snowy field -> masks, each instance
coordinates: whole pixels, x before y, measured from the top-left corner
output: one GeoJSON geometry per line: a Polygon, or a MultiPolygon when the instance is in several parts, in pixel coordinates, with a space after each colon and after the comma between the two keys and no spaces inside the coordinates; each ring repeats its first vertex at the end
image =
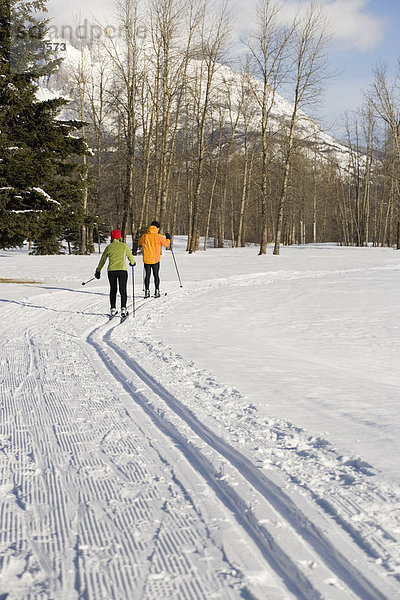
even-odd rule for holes
{"type": "Polygon", "coordinates": [[[208,250],[187,256],[182,239],[173,246],[184,287],[180,289],[170,251],[162,255],[162,298],[143,300],[141,257],[135,270],[136,314],[123,323],[108,320],[108,283],[104,268],[101,280],[81,285],[93,275],[99,256],[33,257],[26,250],[0,251],[0,277],[37,283],[0,283],[1,382],[0,441],[0,600],[284,600],[391,600],[400,599],[400,327],[399,323],[400,253],[392,249],[355,249],[328,245],[282,248],[281,256],[257,256],[257,248],[208,250]]]}

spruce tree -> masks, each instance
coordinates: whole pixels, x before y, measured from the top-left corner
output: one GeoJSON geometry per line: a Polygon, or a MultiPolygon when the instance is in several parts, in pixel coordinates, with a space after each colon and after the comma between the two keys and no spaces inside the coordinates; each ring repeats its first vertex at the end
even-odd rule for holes
{"type": "Polygon", "coordinates": [[[60,114],[67,101],[61,98],[39,101],[36,96],[40,79],[51,75],[59,66],[59,60],[53,60],[45,42],[48,21],[37,15],[46,11],[46,0],[23,1],[19,0],[2,0],[0,4],[0,248],[20,246],[25,239],[34,240],[34,253],[51,254],[60,252],[63,232],[67,225],[78,227],[84,217],[82,210],[83,179],[80,175],[81,166],[77,159],[87,152],[87,146],[79,132],[83,123],[61,118],[60,114]]]}

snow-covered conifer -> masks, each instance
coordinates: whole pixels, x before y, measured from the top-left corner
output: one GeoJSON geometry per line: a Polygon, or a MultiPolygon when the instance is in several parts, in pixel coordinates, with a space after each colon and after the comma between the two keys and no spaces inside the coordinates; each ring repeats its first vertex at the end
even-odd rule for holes
{"type": "Polygon", "coordinates": [[[48,21],[41,16],[46,10],[46,0],[25,1],[9,0],[0,4],[0,248],[19,246],[26,239],[33,240],[35,253],[60,253],[62,233],[66,222],[76,221],[76,226],[81,218],[79,208],[82,192],[82,185],[77,158],[87,152],[87,146],[77,133],[83,124],[77,121],[62,120],[60,113],[67,102],[64,98],[38,100],[36,93],[40,79],[49,75],[57,69],[60,61],[53,58],[45,39],[48,21]]]}

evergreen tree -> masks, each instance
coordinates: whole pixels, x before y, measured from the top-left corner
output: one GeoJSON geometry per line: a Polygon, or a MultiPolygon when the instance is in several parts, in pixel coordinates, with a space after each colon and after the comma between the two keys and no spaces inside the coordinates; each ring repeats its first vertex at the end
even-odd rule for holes
{"type": "Polygon", "coordinates": [[[79,175],[82,167],[76,160],[87,152],[87,145],[79,134],[82,122],[61,119],[60,114],[67,101],[62,98],[39,101],[36,95],[40,78],[49,76],[58,68],[60,60],[52,60],[45,43],[48,21],[37,16],[38,12],[45,12],[46,0],[23,1],[19,0],[2,0],[0,4],[0,248],[20,246],[25,239],[34,240],[34,253],[51,254],[60,252],[62,235],[67,223],[78,227],[84,217],[82,210],[83,178],[79,175]]]}

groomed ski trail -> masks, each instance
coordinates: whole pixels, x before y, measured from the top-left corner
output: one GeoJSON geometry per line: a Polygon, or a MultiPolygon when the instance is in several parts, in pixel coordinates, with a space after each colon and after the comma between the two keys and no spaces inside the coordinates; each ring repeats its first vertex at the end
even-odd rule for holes
{"type": "MultiPolygon", "coordinates": [[[[29,326],[16,335],[11,325],[2,325],[9,354],[0,354],[2,366],[7,365],[1,395],[2,412],[1,433],[1,558],[0,590],[6,589],[7,600],[35,598],[96,599],[215,598],[277,598],[391,600],[399,597],[398,587],[385,577],[385,569],[374,562],[374,551],[342,515],[337,503],[302,495],[300,481],[284,491],[285,483],[275,472],[262,471],[245,443],[239,452],[232,442],[244,423],[239,422],[230,442],[226,427],[210,410],[219,390],[209,378],[199,392],[209,398],[209,406],[188,406],[190,399],[181,380],[171,385],[183,362],[160,351],[143,338],[133,344],[129,328],[146,326],[146,300],[135,307],[141,319],[130,318],[123,328],[113,321],[98,325],[105,298],[87,303],[88,295],[70,301],[68,310],[58,308],[68,291],[60,291],[23,303],[10,303],[7,312],[10,320],[15,309],[29,312],[29,326]],[[168,371],[167,383],[158,378],[168,371]],[[154,361],[154,371],[147,367],[154,361]]],[[[160,319],[170,300],[170,295],[151,303],[151,311],[160,319]]],[[[190,297],[204,290],[200,288],[185,295],[190,297]]]]}
{"type": "MultiPolygon", "coordinates": [[[[112,340],[113,328],[102,334],[100,328],[89,335],[88,339],[112,374],[124,387],[127,393],[150,417],[157,427],[174,442],[194,469],[200,473],[235,517],[247,536],[255,543],[267,561],[282,579],[296,598],[305,598],[312,600],[318,598],[360,598],[367,600],[389,598],[393,591],[382,583],[380,587],[353,563],[355,550],[345,547],[351,543],[344,531],[337,532],[333,526],[314,511],[314,521],[309,518],[277,484],[261,473],[258,467],[206,426],[172,394],[112,340]],[[278,542],[282,526],[286,529],[284,542],[278,542]],[[336,538],[339,547],[332,541],[336,538]],[[346,559],[346,549],[350,558],[346,559]]],[[[357,562],[362,563],[364,558],[360,552],[357,562]]]]}
{"type": "MultiPolygon", "coordinates": [[[[88,600],[178,598],[184,600],[216,598],[231,599],[252,597],[243,574],[226,556],[224,548],[227,539],[234,539],[225,511],[220,509],[196,473],[191,474],[181,469],[173,447],[163,444],[146,415],[132,415],[126,409],[123,389],[105,370],[92,348],[74,330],[78,321],[83,331],[94,328],[86,322],[105,317],[96,313],[97,302],[85,311],[71,305],[69,310],[59,310],[61,291],[33,302],[10,302],[3,339],[8,350],[0,356],[5,375],[0,398],[2,409],[1,429],[0,546],[1,557],[0,590],[7,600],[43,599],[88,600]],[[18,333],[11,325],[14,307],[27,311],[29,327],[18,333]]],[[[282,593],[273,573],[263,573],[263,588],[276,599],[291,597],[282,593]]],[[[257,558],[250,567],[257,571],[257,558]]]]}

